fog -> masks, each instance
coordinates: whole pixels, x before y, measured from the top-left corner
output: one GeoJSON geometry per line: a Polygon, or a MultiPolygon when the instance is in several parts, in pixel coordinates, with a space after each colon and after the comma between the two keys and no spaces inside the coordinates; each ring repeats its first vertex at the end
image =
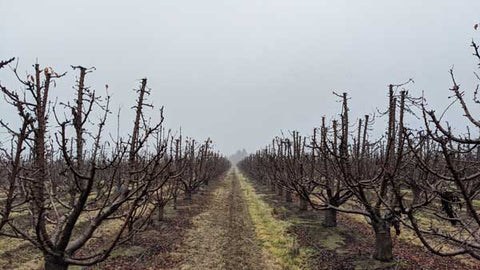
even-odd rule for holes
{"type": "MultiPolygon", "coordinates": [[[[441,109],[448,103],[450,81],[448,70],[454,65],[458,80],[465,90],[473,90],[475,85],[474,74],[476,63],[469,46],[472,38],[480,40],[480,31],[474,31],[473,24],[480,22],[480,1],[381,1],[265,0],[253,1],[227,0],[122,1],[16,1],[0,0],[0,60],[18,56],[20,73],[31,72],[31,65],[37,61],[43,66],[49,66],[58,72],[68,72],[52,93],[62,99],[72,97],[76,74],[69,65],[96,66],[96,71],[87,77],[88,84],[101,93],[107,83],[113,96],[113,108],[124,107],[121,127],[127,127],[133,118],[126,111],[133,105],[135,88],[140,78],[147,77],[152,93],[150,99],[157,107],[164,106],[167,127],[199,139],[212,138],[221,153],[229,154],[243,148],[250,152],[270,142],[271,138],[283,131],[295,129],[306,132],[319,125],[322,114],[330,119],[339,113],[340,105],[332,92],[349,92],[352,116],[361,116],[385,107],[387,84],[401,83],[413,77],[415,83],[407,86],[412,94],[421,95],[424,90],[430,106],[441,109]]],[[[10,87],[18,87],[10,70],[1,70],[0,81],[10,87]]],[[[13,122],[16,115],[2,102],[1,118],[13,122]]]]}

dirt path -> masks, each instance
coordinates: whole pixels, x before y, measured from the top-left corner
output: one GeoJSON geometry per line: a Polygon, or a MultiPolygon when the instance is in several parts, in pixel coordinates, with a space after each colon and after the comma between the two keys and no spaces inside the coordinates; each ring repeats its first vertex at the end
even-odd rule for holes
{"type": "Polygon", "coordinates": [[[180,252],[183,258],[183,264],[180,269],[184,270],[199,269],[205,270],[214,269],[225,269],[246,270],[265,269],[262,256],[262,252],[258,245],[255,236],[255,231],[248,210],[244,195],[241,189],[237,174],[232,170],[228,175],[218,186],[213,192],[210,200],[205,206],[205,211],[195,217],[193,221],[193,228],[188,231],[180,252]]]}

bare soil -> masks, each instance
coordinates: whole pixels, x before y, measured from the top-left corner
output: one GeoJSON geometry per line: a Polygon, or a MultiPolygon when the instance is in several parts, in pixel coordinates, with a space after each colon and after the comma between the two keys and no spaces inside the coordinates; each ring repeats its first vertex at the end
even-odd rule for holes
{"type": "Polygon", "coordinates": [[[187,201],[179,198],[177,205],[177,209],[173,209],[172,205],[168,205],[165,210],[165,216],[160,226],[156,225],[148,230],[139,234],[131,243],[127,243],[114,252],[111,257],[101,264],[90,267],[89,269],[99,269],[132,270],[141,269],[168,270],[179,269],[186,258],[186,254],[185,243],[190,233],[197,225],[199,215],[203,214],[213,198],[217,189],[221,187],[222,181],[213,182],[193,195],[193,204],[187,201]]]}
{"type": "Polygon", "coordinates": [[[240,188],[239,180],[236,174],[232,173],[221,182],[214,192],[204,212],[194,218],[194,226],[187,233],[184,245],[180,251],[185,259],[180,269],[185,270],[223,269],[230,270],[247,270],[265,269],[264,261],[261,250],[257,244],[253,225],[248,213],[246,202],[243,193],[240,188]]]}

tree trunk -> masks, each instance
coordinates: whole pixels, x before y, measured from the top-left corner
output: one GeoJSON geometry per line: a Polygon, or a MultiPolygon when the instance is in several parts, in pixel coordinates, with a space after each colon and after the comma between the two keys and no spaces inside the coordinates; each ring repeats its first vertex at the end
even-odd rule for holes
{"type": "Polygon", "coordinates": [[[324,219],[323,226],[326,227],[336,227],[337,225],[337,210],[335,209],[330,208],[324,211],[324,219]]]}
{"type": "Polygon", "coordinates": [[[300,210],[303,211],[307,211],[308,209],[308,204],[307,200],[303,199],[305,198],[300,197],[300,210]]]}
{"type": "Polygon", "coordinates": [[[174,195],[173,198],[173,209],[176,210],[177,208],[177,195],[174,195]]]}
{"type": "Polygon", "coordinates": [[[157,219],[159,222],[164,220],[164,205],[159,205],[157,211],[158,211],[157,214],[157,219]]]}
{"type": "Polygon", "coordinates": [[[375,234],[375,251],[373,256],[375,260],[384,261],[391,261],[393,258],[393,246],[390,231],[390,227],[388,222],[384,221],[379,222],[375,222],[374,223],[372,219],[372,224],[375,234]]]}
{"type": "Polygon", "coordinates": [[[70,192],[69,201],[69,205],[72,207],[74,207],[75,203],[75,195],[74,191],[72,192],[70,192]]]}
{"type": "Polygon", "coordinates": [[[185,200],[189,202],[190,203],[192,203],[192,191],[190,190],[186,190],[185,193],[185,200]]]}
{"type": "Polygon", "coordinates": [[[287,190],[286,193],[285,198],[287,203],[288,202],[292,202],[292,195],[291,191],[287,190]]]}
{"type": "Polygon", "coordinates": [[[45,269],[46,270],[67,270],[68,268],[68,264],[62,259],[64,258],[49,255],[45,255],[44,257],[45,265],[44,263],[45,269]]]}
{"type": "Polygon", "coordinates": [[[133,232],[134,228],[134,222],[133,217],[131,217],[126,221],[127,223],[127,229],[129,233],[133,232]]]}
{"type": "Polygon", "coordinates": [[[278,185],[277,189],[278,195],[278,196],[282,197],[283,195],[283,190],[282,186],[278,185]]]}
{"type": "Polygon", "coordinates": [[[276,187],[275,183],[271,182],[271,192],[275,193],[276,191],[276,187]]]}
{"type": "Polygon", "coordinates": [[[413,186],[412,189],[413,193],[412,196],[413,194],[412,206],[418,204],[420,202],[421,198],[421,189],[419,187],[415,186],[413,186]]]}

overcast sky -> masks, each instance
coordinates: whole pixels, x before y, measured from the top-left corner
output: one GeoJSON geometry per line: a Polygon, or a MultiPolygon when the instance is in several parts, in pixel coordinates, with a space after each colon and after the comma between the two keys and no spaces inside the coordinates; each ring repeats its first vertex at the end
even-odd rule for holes
{"type": "MultiPolygon", "coordinates": [[[[473,37],[480,42],[480,31],[473,31],[473,24],[480,22],[480,1],[418,0],[398,1],[254,0],[88,1],[46,0],[42,1],[0,0],[0,58],[20,57],[19,68],[25,73],[37,59],[42,66],[50,66],[57,71],[68,71],[68,75],[59,82],[53,94],[61,98],[72,97],[75,75],[69,65],[95,66],[98,70],[87,77],[88,84],[99,91],[108,83],[114,99],[113,106],[129,108],[134,100],[133,89],[142,77],[147,77],[152,91],[151,99],[157,107],[164,105],[168,128],[181,128],[185,134],[199,139],[212,138],[221,152],[228,154],[242,148],[252,151],[266,144],[282,131],[296,129],[306,133],[319,124],[321,116],[335,117],[340,107],[332,93],[347,91],[350,95],[352,118],[374,112],[376,107],[384,108],[388,83],[402,83],[412,77],[416,83],[408,87],[412,93],[419,94],[424,91],[431,105],[442,106],[446,104],[450,83],[447,71],[454,65],[459,82],[470,90],[475,84],[472,71],[477,67],[469,46],[473,37]]],[[[1,70],[0,81],[12,87],[16,86],[9,70],[1,70]]],[[[13,121],[15,115],[1,102],[1,117],[13,121]]],[[[121,127],[129,127],[132,116],[125,111],[121,127]]]]}

